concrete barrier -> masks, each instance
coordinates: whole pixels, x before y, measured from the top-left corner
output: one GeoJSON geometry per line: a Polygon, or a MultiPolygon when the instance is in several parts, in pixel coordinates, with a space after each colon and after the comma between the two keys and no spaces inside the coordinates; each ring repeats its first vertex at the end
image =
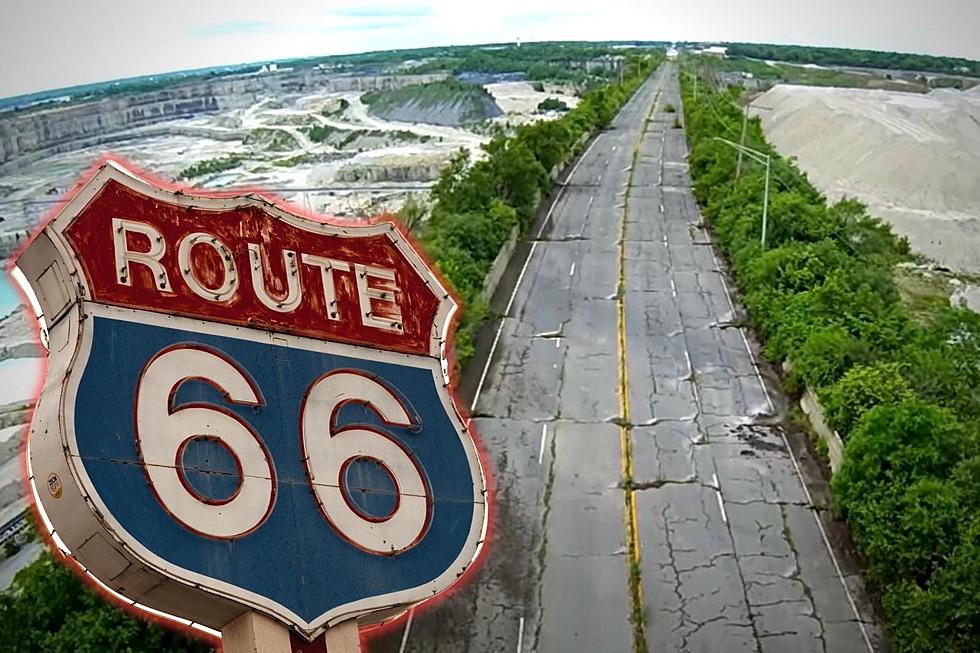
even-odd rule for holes
{"type": "Polygon", "coordinates": [[[495,291],[509,262],[511,256],[516,246],[518,239],[519,229],[515,226],[512,230],[508,238],[495,259],[488,273],[485,278],[483,288],[480,295],[483,299],[489,302],[495,291]]]}
{"type": "Polygon", "coordinates": [[[824,411],[815,393],[808,388],[804,392],[800,401],[801,408],[808,417],[814,431],[827,446],[831,470],[833,474],[837,472],[843,462],[843,443],[838,433],[827,425],[824,415],[824,411]]]}

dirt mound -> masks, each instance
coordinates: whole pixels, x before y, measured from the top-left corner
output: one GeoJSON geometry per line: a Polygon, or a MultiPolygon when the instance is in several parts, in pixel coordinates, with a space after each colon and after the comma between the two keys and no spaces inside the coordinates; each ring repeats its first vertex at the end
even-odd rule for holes
{"type": "Polygon", "coordinates": [[[980,248],[980,122],[980,95],[949,90],[935,91],[927,95],[879,90],[824,88],[779,85],[755,100],[752,114],[760,117],[769,139],[783,155],[794,156],[813,182],[832,199],[846,195],[867,202],[873,214],[891,223],[897,232],[908,237],[916,250],[955,270],[980,273],[980,259],[975,254],[980,248]]]}
{"type": "Polygon", "coordinates": [[[427,84],[409,86],[389,91],[381,91],[364,94],[361,99],[369,108],[369,113],[385,120],[408,123],[421,123],[448,126],[457,126],[474,123],[504,114],[493,98],[482,86],[450,80],[444,80],[427,84]]]}

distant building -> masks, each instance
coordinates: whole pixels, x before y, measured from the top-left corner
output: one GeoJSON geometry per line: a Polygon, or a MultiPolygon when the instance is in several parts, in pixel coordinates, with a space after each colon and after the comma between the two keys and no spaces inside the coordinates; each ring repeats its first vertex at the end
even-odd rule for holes
{"type": "Polygon", "coordinates": [[[702,51],[705,55],[718,57],[725,58],[727,53],[727,47],[715,46],[710,47],[706,48],[702,51]]]}
{"type": "Polygon", "coordinates": [[[259,74],[282,73],[289,72],[295,69],[292,67],[281,67],[276,63],[268,63],[270,64],[265,64],[259,69],[259,74]]]}

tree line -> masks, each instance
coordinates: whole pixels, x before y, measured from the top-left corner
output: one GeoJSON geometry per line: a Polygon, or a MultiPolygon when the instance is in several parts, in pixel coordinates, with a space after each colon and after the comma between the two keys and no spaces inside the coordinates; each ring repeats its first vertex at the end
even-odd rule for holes
{"type": "Polygon", "coordinates": [[[772,185],[766,249],[760,243],[764,171],[753,165],[736,181],[737,153],[714,137],[738,140],[742,121],[737,88],[715,90],[702,78],[694,101],[692,74],[688,65],[682,84],[694,193],[734,273],[752,324],[765,339],[764,355],[774,363],[792,362],[784,387],[795,397],[806,387],[815,391],[826,409],[828,422],[845,439],[844,461],[831,483],[836,513],[846,520],[875,587],[880,593],[889,631],[898,653],[980,651],[980,463],[980,316],[966,309],[935,306],[925,317],[913,314],[902,301],[895,280],[896,265],[914,260],[908,243],[851,198],[830,205],[801,172],[766,143],[758,118],[749,121],[747,144],[772,155],[772,185]]]}
{"type": "Polygon", "coordinates": [[[856,49],[789,45],[731,43],[726,45],[730,55],[756,59],[773,60],[798,63],[812,63],[820,65],[831,65],[929,72],[980,77],[980,62],[963,58],[856,49]]]}

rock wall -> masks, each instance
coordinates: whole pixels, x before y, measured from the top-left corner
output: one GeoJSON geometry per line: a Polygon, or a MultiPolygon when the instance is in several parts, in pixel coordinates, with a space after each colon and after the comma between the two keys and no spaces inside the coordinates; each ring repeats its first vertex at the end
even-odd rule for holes
{"type": "Polygon", "coordinates": [[[468,97],[434,104],[427,104],[417,101],[411,101],[395,106],[377,107],[371,104],[369,113],[385,120],[406,123],[420,123],[456,127],[503,115],[503,111],[489,95],[488,97],[472,98],[468,97]]]}
{"type": "Polygon", "coordinates": [[[166,121],[250,106],[264,97],[318,90],[329,92],[351,92],[373,90],[387,90],[442,79],[445,75],[388,76],[345,76],[331,75],[312,69],[278,74],[226,77],[178,85],[155,91],[107,97],[101,99],[38,110],[0,114],[0,171],[22,156],[34,158],[120,140],[120,133],[166,121]]]}
{"type": "Polygon", "coordinates": [[[336,174],[335,181],[347,183],[356,182],[375,183],[394,182],[423,182],[432,181],[438,178],[449,157],[445,160],[435,161],[422,161],[415,163],[406,163],[390,162],[366,164],[351,164],[339,169],[336,174]]]}

